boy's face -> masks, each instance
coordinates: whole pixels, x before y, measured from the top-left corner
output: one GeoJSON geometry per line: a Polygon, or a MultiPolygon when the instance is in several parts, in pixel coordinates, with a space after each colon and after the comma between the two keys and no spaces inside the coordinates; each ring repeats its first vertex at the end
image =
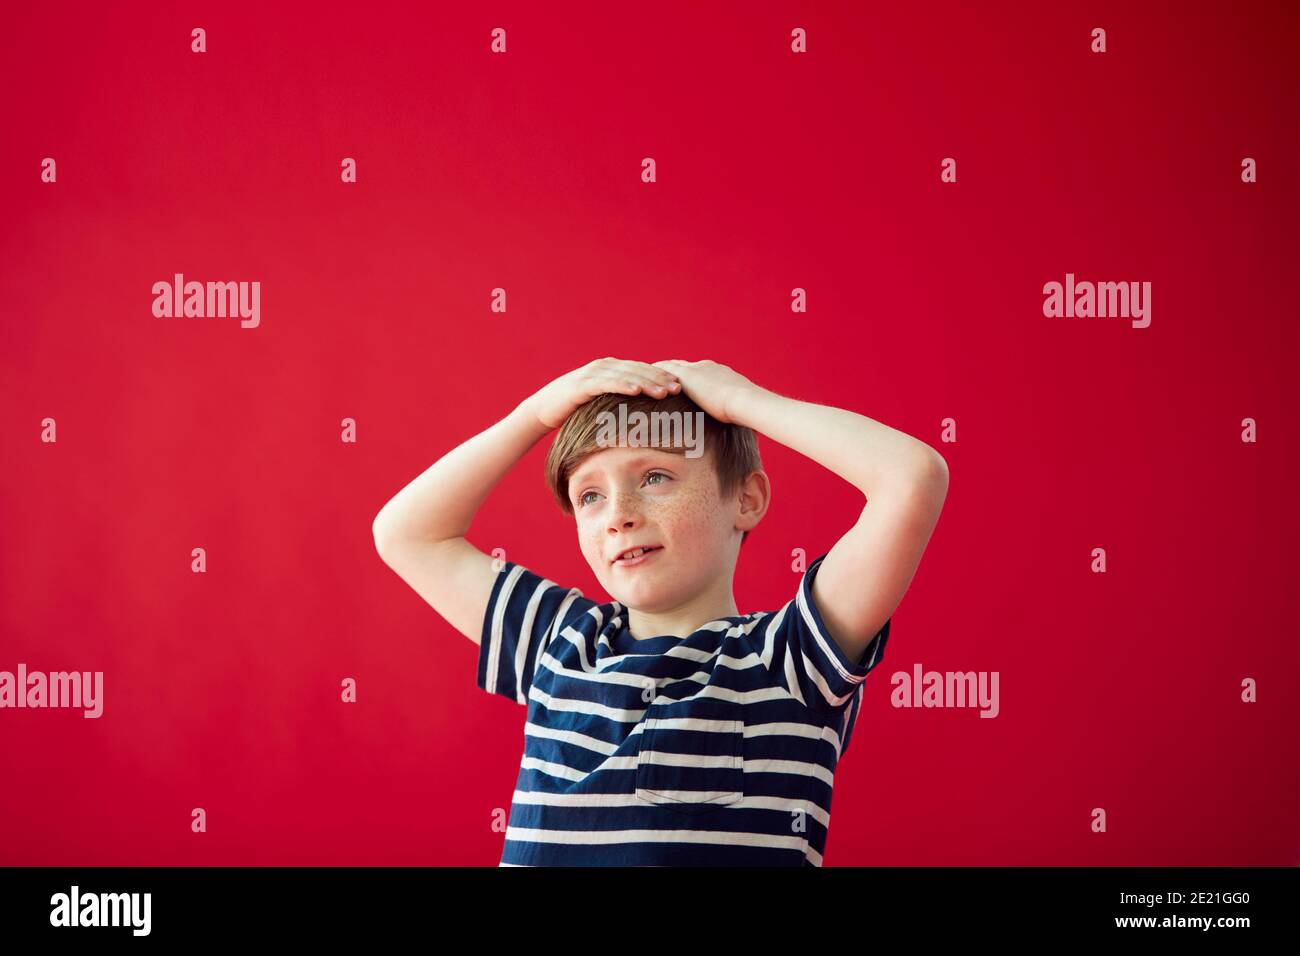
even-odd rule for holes
{"type": "Polygon", "coordinates": [[[723,506],[709,447],[696,459],[651,447],[619,447],[604,448],[588,456],[570,477],[568,490],[583,553],[605,591],[623,605],[652,613],[672,610],[710,586],[733,559],[739,535],[735,525],[735,508],[723,506]],[[617,560],[629,549],[656,546],[656,550],[632,561],[617,560]]]}

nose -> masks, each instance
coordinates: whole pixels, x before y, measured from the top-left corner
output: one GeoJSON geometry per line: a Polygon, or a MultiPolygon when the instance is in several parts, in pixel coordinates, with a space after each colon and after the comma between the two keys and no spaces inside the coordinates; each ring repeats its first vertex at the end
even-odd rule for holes
{"type": "Polygon", "coordinates": [[[614,494],[609,513],[609,533],[615,534],[636,528],[641,522],[641,504],[640,495],[631,491],[619,491],[614,494]]]}

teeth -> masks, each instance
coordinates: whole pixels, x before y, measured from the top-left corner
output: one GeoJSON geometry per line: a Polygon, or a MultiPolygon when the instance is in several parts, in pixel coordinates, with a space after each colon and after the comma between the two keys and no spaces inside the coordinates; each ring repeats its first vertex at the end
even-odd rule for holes
{"type": "Polygon", "coordinates": [[[640,548],[624,553],[620,558],[625,560],[637,557],[645,553],[646,549],[644,548],[640,548]]]}

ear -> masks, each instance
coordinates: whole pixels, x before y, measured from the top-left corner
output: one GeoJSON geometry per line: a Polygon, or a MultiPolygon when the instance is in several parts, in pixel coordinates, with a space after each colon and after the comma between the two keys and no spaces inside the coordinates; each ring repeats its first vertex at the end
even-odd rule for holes
{"type": "Polygon", "coordinates": [[[736,498],[739,508],[735,526],[737,530],[747,531],[755,527],[763,517],[770,506],[771,498],[771,487],[769,479],[762,470],[755,470],[745,478],[736,494],[736,498]]]}

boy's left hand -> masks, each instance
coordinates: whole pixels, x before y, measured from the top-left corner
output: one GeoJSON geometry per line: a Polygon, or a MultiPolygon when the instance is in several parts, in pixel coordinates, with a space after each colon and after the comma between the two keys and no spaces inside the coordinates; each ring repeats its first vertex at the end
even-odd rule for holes
{"type": "Polygon", "coordinates": [[[735,415],[747,395],[760,391],[759,387],[739,373],[724,365],[708,360],[689,362],[678,360],[664,360],[650,363],[675,375],[681,382],[683,392],[708,414],[719,422],[730,423],[736,422],[735,415]]]}

